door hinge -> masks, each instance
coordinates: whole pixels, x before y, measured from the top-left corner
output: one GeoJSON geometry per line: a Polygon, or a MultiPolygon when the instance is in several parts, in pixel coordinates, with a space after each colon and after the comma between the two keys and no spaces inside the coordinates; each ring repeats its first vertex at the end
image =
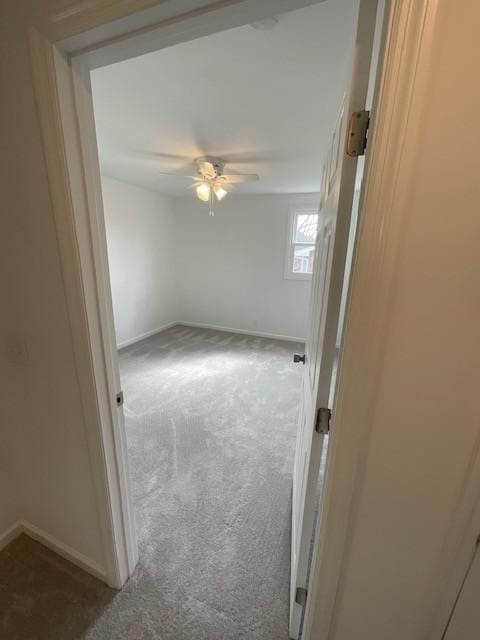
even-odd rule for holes
{"type": "Polygon", "coordinates": [[[116,405],[119,407],[123,406],[124,400],[124,398],[123,391],[119,391],[121,392],[117,393],[115,398],[116,400],[116,405]]]}
{"type": "Polygon", "coordinates": [[[315,426],[315,431],[320,434],[326,435],[330,432],[331,410],[326,407],[320,407],[317,411],[316,421],[315,426]]]}
{"type": "Polygon", "coordinates": [[[301,587],[297,587],[296,589],[295,596],[295,602],[301,606],[304,607],[306,604],[307,596],[308,592],[306,588],[301,587]]]}
{"type": "Polygon", "coordinates": [[[364,155],[367,143],[367,133],[370,121],[370,112],[366,110],[354,112],[351,114],[347,133],[347,140],[346,151],[349,156],[356,157],[364,155]]]}

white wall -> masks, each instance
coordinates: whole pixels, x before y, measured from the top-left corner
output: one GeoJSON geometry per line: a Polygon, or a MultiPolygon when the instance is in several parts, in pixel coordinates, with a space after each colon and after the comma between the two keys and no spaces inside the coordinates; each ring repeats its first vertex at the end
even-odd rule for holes
{"type": "Polygon", "coordinates": [[[152,333],[177,319],[177,296],[175,280],[175,263],[176,245],[174,237],[174,226],[172,200],[168,197],[104,176],[102,180],[102,189],[106,226],[108,253],[117,344],[123,346],[133,340],[152,333]]]}
{"type": "Polygon", "coordinates": [[[22,461],[23,457],[22,452],[23,439],[22,426],[24,412],[19,391],[23,376],[22,368],[10,363],[2,363],[2,370],[6,375],[1,378],[0,420],[0,550],[2,546],[2,534],[8,530],[19,519],[21,498],[23,494],[18,477],[18,472],[23,466],[22,461]]]}
{"type": "Polygon", "coordinates": [[[291,206],[316,205],[315,197],[277,195],[273,196],[230,195],[217,206],[217,215],[209,217],[207,207],[190,193],[186,196],[172,199],[109,177],[102,177],[102,183],[114,314],[118,346],[122,346],[173,322],[188,322],[301,339],[305,338],[310,281],[285,279],[285,266],[289,211],[291,206]]]}
{"type": "MultiPolygon", "coordinates": [[[[22,459],[23,435],[24,423],[26,419],[25,404],[22,400],[21,390],[25,377],[25,366],[14,361],[19,355],[17,339],[18,335],[13,329],[15,321],[19,322],[20,310],[16,304],[16,274],[10,269],[12,255],[2,247],[0,254],[0,296],[4,302],[0,316],[0,334],[3,338],[0,367],[0,549],[2,534],[10,528],[18,518],[22,489],[17,478],[18,471],[23,468],[22,459]]],[[[8,218],[4,220],[4,233],[12,238],[12,227],[8,218]]]]}
{"type": "Polygon", "coordinates": [[[285,264],[289,209],[290,205],[307,203],[304,196],[269,195],[262,196],[229,194],[217,207],[215,217],[209,217],[207,207],[191,196],[175,198],[175,217],[178,254],[178,281],[180,285],[179,318],[184,321],[215,325],[234,329],[300,338],[305,338],[310,282],[285,278],[285,264]]]}
{"type": "Polygon", "coordinates": [[[3,45],[0,60],[0,91],[3,97],[0,107],[0,137],[2,144],[0,171],[2,232],[0,236],[0,287],[2,306],[0,365],[2,405],[0,418],[1,444],[0,464],[7,460],[8,504],[3,511],[8,525],[10,519],[21,517],[99,565],[104,566],[104,556],[78,382],[55,227],[32,78],[30,54],[26,35],[28,28],[45,15],[51,4],[48,0],[28,0],[21,6],[14,0],[0,2],[0,39],[3,45]],[[18,344],[26,345],[28,357],[12,363],[12,356],[18,344]]]}

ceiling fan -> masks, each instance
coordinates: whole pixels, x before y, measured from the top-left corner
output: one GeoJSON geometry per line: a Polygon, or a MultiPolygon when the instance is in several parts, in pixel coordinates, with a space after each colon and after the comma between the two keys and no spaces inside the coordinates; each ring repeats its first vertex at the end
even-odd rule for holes
{"type": "Polygon", "coordinates": [[[258,174],[223,173],[226,164],[226,160],[210,156],[202,156],[194,160],[194,165],[197,175],[186,175],[186,174],[159,172],[165,175],[176,175],[187,178],[193,179],[192,189],[194,188],[197,196],[200,200],[209,204],[209,215],[214,216],[214,206],[215,200],[221,201],[236,184],[260,180],[258,174]]]}

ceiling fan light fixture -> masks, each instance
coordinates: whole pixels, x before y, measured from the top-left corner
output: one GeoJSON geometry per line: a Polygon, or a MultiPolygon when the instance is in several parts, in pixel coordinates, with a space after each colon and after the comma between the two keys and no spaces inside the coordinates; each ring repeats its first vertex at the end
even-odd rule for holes
{"type": "Polygon", "coordinates": [[[215,195],[219,201],[223,199],[227,194],[228,193],[222,186],[218,186],[214,188],[214,191],[215,195]]]}
{"type": "Polygon", "coordinates": [[[225,197],[236,184],[241,184],[248,182],[256,181],[260,178],[257,174],[231,173],[226,174],[222,173],[226,163],[224,159],[208,156],[196,158],[193,162],[196,167],[196,175],[178,174],[169,174],[165,172],[159,172],[168,175],[177,175],[183,178],[189,178],[193,180],[190,188],[194,189],[196,197],[201,201],[209,205],[209,214],[214,216],[214,202],[223,200],[225,197]]]}
{"type": "Polygon", "coordinates": [[[196,185],[196,192],[197,196],[200,200],[204,202],[208,202],[210,198],[211,190],[211,188],[209,184],[205,182],[201,182],[197,187],[196,185]]]}

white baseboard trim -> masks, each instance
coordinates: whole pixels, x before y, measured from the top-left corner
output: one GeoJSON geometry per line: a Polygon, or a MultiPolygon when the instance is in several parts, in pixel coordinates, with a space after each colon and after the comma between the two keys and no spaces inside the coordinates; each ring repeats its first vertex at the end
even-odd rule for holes
{"type": "Polygon", "coordinates": [[[173,324],[207,329],[254,336],[259,337],[275,339],[279,340],[304,343],[305,342],[305,338],[296,337],[265,332],[245,330],[236,328],[203,323],[199,323],[186,321],[180,321],[173,324]]]}
{"type": "Polygon", "coordinates": [[[284,335],[265,332],[247,330],[204,323],[199,323],[187,321],[172,321],[162,326],[130,339],[117,344],[117,349],[119,350],[129,346],[154,335],[162,332],[174,326],[178,325],[194,327],[247,335],[280,340],[287,341],[305,343],[305,338],[284,335]]]}
{"type": "Polygon", "coordinates": [[[124,341],[117,344],[117,349],[119,350],[154,335],[174,326],[179,323],[177,321],[173,321],[154,329],[124,341]]]}
{"type": "Polygon", "coordinates": [[[107,576],[105,570],[96,563],[79,552],[68,546],[34,525],[23,520],[19,520],[0,536],[0,550],[10,542],[23,533],[30,537],[57,554],[107,584],[107,576]]]}
{"type": "Polygon", "coordinates": [[[22,529],[19,521],[14,523],[0,535],[0,551],[5,547],[12,541],[22,533],[22,529]]]}

